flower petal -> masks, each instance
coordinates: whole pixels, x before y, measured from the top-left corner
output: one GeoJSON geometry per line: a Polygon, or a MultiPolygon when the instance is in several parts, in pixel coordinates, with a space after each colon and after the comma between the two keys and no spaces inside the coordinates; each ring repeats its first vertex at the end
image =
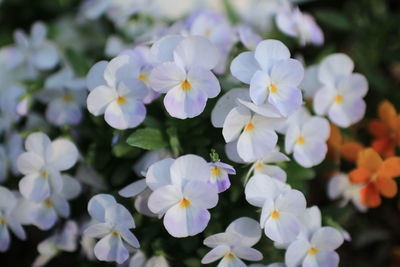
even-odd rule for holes
{"type": "Polygon", "coordinates": [[[239,238],[239,242],[241,246],[251,247],[253,246],[260,240],[261,236],[261,229],[259,223],[253,219],[248,217],[242,217],[235,220],[231,223],[229,225],[226,230],[226,233],[236,234],[239,238]]]}
{"type": "Polygon", "coordinates": [[[65,170],[69,169],[73,166],[74,166],[76,162],[78,159],[79,154],[75,144],[68,140],[68,139],[61,138],[56,140],[51,143],[52,150],[53,152],[51,156],[48,160],[48,162],[54,169],[62,171],[65,170]]]}
{"type": "Polygon", "coordinates": [[[108,62],[106,61],[99,61],[91,67],[86,77],[86,85],[91,92],[94,89],[99,86],[106,85],[106,82],[104,78],[104,72],[107,66],[108,62]]]}
{"type": "Polygon", "coordinates": [[[147,186],[146,181],[145,179],[141,179],[139,180],[134,182],[125,187],[118,192],[119,194],[120,195],[127,198],[136,196],[145,190],[147,186]]]}
{"type": "Polygon", "coordinates": [[[221,90],[220,85],[218,80],[212,72],[208,70],[201,67],[200,67],[195,66],[190,68],[188,73],[187,75],[187,79],[193,88],[197,90],[202,90],[207,93],[208,97],[209,98],[213,98],[217,96],[220,92],[221,90]]]}
{"type": "Polygon", "coordinates": [[[157,214],[163,214],[173,206],[177,204],[182,198],[182,193],[177,186],[173,185],[166,185],[155,190],[150,196],[148,202],[148,206],[151,211],[157,214]]]}
{"type": "Polygon", "coordinates": [[[230,249],[228,246],[224,245],[220,245],[216,247],[215,247],[204,256],[201,261],[202,264],[208,264],[218,260],[218,259],[222,258],[225,254],[229,253],[230,249]]]}
{"type": "Polygon", "coordinates": [[[265,40],[260,42],[257,46],[255,53],[255,57],[258,63],[264,71],[270,72],[274,64],[278,61],[290,58],[290,52],[288,48],[280,41],[270,39],[272,40],[265,40]]]}
{"type": "Polygon", "coordinates": [[[260,69],[258,64],[254,56],[254,52],[243,52],[233,59],[232,64],[231,62],[230,70],[233,76],[243,83],[250,84],[250,82],[255,72],[260,69]]]}
{"type": "Polygon", "coordinates": [[[26,198],[35,202],[40,202],[44,200],[48,197],[50,196],[50,188],[49,184],[48,179],[40,177],[36,174],[31,174],[33,175],[28,175],[21,179],[19,183],[19,189],[22,195],[26,198]]]}
{"type": "Polygon", "coordinates": [[[174,88],[181,85],[181,84],[186,78],[186,74],[179,66],[172,62],[167,62],[158,65],[153,69],[149,77],[149,84],[152,89],[157,92],[161,93],[165,93],[174,88]]]}
{"type": "Polygon", "coordinates": [[[38,154],[31,152],[24,152],[18,157],[17,162],[17,167],[19,171],[23,174],[27,175],[30,174],[37,173],[42,169],[44,165],[44,161],[43,160],[38,154]]]}
{"type": "Polygon", "coordinates": [[[170,170],[171,166],[175,160],[171,158],[167,158],[152,164],[148,169],[148,170],[146,174],[146,183],[149,187],[151,189],[154,191],[159,188],[166,185],[171,184],[170,170]]]}
{"type": "Polygon", "coordinates": [[[201,181],[207,183],[210,177],[211,169],[205,160],[197,155],[193,155],[189,154],[190,155],[185,155],[180,157],[176,159],[172,165],[170,170],[172,183],[179,186],[184,186],[187,182],[192,181],[201,181]]]}
{"type": "Polygon", "coordinates": [[[259,70],[254,73],[254,74],[251,79],[250,84],[250,91],[249,91],[251,99],[255,104],[259,105],[265,102],[269,94],[269,87],[271,83],[271,79],[267,72],[259,70]]]}
{"type": "Polygon", "coordinates": [[[318,249],[327,250],[334,250],[338,248],[343,242],[344,241],[343,236],[339,231],[334,228],[330,227],[323,227],[319,229],[313,234],[311,241],[309,242],[318,249]]]}
{"type": "Polygon", "coordinates": [[[239,258],[246,260],[253,261],[258,261],[263,259],[263,257],[262,253],[255,249],[250,247],[242,246],[234,246],[232,249],[233,254],[239,258]]]}
{"type": "Polygon", "coordinates": [[[104,113],[108,105],[117,98],[117,94],[116,90],[111,88],[107,86],[98,86],[92,90],[88,96],[87,101],[87,107],[90,113],[91,113],[96,116],[100,115],[104,113]]]}
{"type": "Polygon", "coordinates": [[[108,124],[114,128],[124,130],[122,129],[133,128],[137,126],[142,123],[146,115],[146,109],[143,103],[135,99],[136,98],[126,97],[126,103],[119,104],[115,101],[111,102],[107,107],[105,111],[105,120],[108,124]]]}
{"type": "Polygon", "coordinates": [[[115,261],[119,264],[121,264],[127,260],[129,256],[129,252],[128,251],[123,244],[123,243],[120,236],[118,235],[116,236],[112,234],[109,234],[103,238],[98,242],[94,248],[94,252],[96,256],[99,260],[104,261],[110,262],[115,261]]]}
{"type": "Polygon", "coordinates": [[[97,194],[90,199],[88,203],[88,211],[91,217],[95,219],[100,222],[105,222],[105,212],[106,208],[117,203],[114,197],[110,195],[106,194],[97,194]]]}
{"type": "Polygon", "coordinates": [[[225,119],[223,126],[223,131],[222,131],[224,138],[227,143],[231,142],[237,139],[243,129],[250,120],[251,118],[251,114],[250,110],[245,107],[241,106],[240,106],[233,108],[228,114],[225,119]]]}
{"type": "Polygon", "coordinates": [[[285,264],[289,267],[301,266],[304,259],[307,254],[310,245],[308,241],[304,239],[298,239],[291,243],[288,248],[285,254],[285,264]]]}
{"type": "Polygon", "coordinates": [[[106,222],[114,226],[119,229],[128,228],[126,229],[135,228],[135,223],[133,218],[131,214],[123,205],[117,203],[106,207],[104,217],[106,222]]]}
{"type": "Polygon", "coordinates": [[[351,58],[344,54],[340,53],[336,53],[329,56],[324,59],[321,63],[319,69],[319,74],[318,74],[320,82],[328,86],[335,88],[337,79],[338,77],[350,75],[354,68],[354,64],[351,58]]]}
{"type": "Polygon", "coordinates": [[[190,201],[191,205],[202,208],[206,209],[210,209],[216,206],[218,202],[218,193],[216,189],[212,186],[202,181],[189,181],[184,187],[183,192],[183,196],[190,201]]]}

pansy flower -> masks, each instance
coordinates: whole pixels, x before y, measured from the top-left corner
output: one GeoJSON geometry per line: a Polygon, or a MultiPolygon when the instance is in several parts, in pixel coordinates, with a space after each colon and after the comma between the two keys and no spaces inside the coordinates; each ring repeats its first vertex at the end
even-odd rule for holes
{"type": "Polygon", "coordinates": [[[178,35],[168,35],[155,42],[151,49],[156,58],[162,63],[155,67],[152,71],[149,78],[149,84],[155,92],[166,93],[164,104],[166,109],[171,116],[182,119],[191,118],[195,117],[202,113],[206,105],[207,99],[216,97],[220,92],[220,85],[218,80],[211,71],[217,64],[220,57],[220,53],[216,47],[207,38],[199,36],[190,36],[185,38],[178,35]]]}
{"type": "Polygon", "coordinates": [[[367,148],[359,153],[357,161],[357,168],[350,172],[349,176],[352,182],[356,184],[363,184],[362,188],[360,189],[361,203],[372,208],[379,206],[381,203],[381,195],[388,198],[391,198],[395,196],[398,190],[397,185],[393,178],[400,176],[400,157],[390,157],[384,160],[379,155],[376,151],[371,148],[367,148]]]}
{"type": "Polygon", "coordinates": [[[261,159],[254,162],[252,166],[249,171],[250,173],[257,174],[264,174],[276,179],[281,180],[279,181],[285,182],[287,177],[285,171],[281,168],[279,166],[271,165],[271,163],[278,163],[286,161],[290,160],[289,159],[285,154],[281,153],[277,147],[275,149],[271,151],[268,155],[261,159]]]}
{"type": "Polygon", "coordinates": [[[211,174],[209,182],[209,184],[213,185],[217,189],[219,193],[223,192],[229,188],[231,184],[229,179],[229,175],[235,175],[236,173],[235,169],[230,165],[219,161],[215,162],[208,163],[211,168],[211,174]]]}
{"type": "Polygon", "coordinates": [[[140,68],[137,57],[130,55],[120,55],[109,62],[103,61],[98,62],[92,67],[87,76],[87,85],[90,91],[87,100],[87,105],[89,112],[96,116],[104,114],[104,118],[107,123],[114,128],[119,129],[124,129],[136,127],[143,121],[146,115],[146,108],[141,100],[148,95],[148,90],[146,86],[140,79],[140,68]]]}
{"type": "Polygon", "coordinates": [[[160,215],[164,215],[164,225],[167,231],[174,237],[184,237],[196,235],[204,230],[210,220],[211,216],[208,210],[216,206],[218,201],[218,193],[216,188],[208,183],[211,175],[211,169],[205,160],[198,156],[194,155],[184,155],[175,160],[169,159],[165,159],[152,165],[147,172],[146,179],[147,184],[154,192],[149,196],[148,206],[152,212],[160,215]]]}
{"type": "Polygon", "coordinates": [[[263,256],[258,250],[251,248],[261,239],[261,230],[257,221],[247,217],[241,217],[232,222],[227,228],[225,232],[216,234],[209,236],[204,240],[204,244],[212,249],[201,260],[202,264],[207,264],[222,259],[217,266],[223,266],[242,267],[247,265],[241,260],[256,261],[262,260],[263,256]]]}
{"type": "Polygon", "coordinates": [[[379,104],[378,111],[379,120],[377,119],[372,120],[369,122],[368,129],[371,134],[374,138],[372,146],[381,156],[386,157],[395,156],[395,147],[400,145],[400,115],[396,111],[393,105],[388,101],[384,101],[379,104]]]}

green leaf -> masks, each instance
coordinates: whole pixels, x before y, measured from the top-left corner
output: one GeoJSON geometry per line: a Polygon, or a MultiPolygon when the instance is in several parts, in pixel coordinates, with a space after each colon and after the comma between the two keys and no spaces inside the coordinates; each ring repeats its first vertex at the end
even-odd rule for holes
{"type": "Polygon", "coordinates": [[[160,130],[152,128],[145,128],[143,129],[139,129],[132,133],[126,140],[128,144],[132,146],[137,147],[148,150],[158,150],[166,147],[168,144],[164,139],[160,130]]]}
{"type": "Polygon", "coordinates": [[[346,17],[339,11],[334,9],[319,9],[314,13],[316,18],[321,24],[326,26],[332,29],[342,31],[348,31],[352,29],[352,24],[350,20],[346,17]]]}

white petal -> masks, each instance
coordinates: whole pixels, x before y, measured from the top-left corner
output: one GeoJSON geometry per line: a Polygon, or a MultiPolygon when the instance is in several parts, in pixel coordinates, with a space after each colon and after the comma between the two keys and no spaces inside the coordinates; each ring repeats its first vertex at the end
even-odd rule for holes
{"type": "Polygon", "coordinates": [[[276,62],[280,60],[287,59],[290,57],[290,52],[286,46],[281,42],[277,40],[264,40],[259,43],[255,51],[255,57],[258,63],[264,71],[270,72],[272,67],[276,62]]]}
{"type": "Polygon", "coordinates": [[[139,248],[140,246],[138,239],[136,237],[130,230],[126,229],[120,229],[119,232],[124,241],[125,241],[131,246],[135,248],[139,248]]]}
{"type": "MultiPolygon", "coordinates": [[[[318,263],[318,266],[335,267],[337,267],[339,264],[339,256],[336,252],[332,251],[329,251],[323,250],[321,251],[315,255],[318,263]]],[[[306,265],[307,263],[308,262],[303,263],[306,265]]]]}
{"type": "Polygon", "coordinates": [[[158,65],[152,70],[149,78],[149,84],[152,89],[157,92],[162,93],[166,93],[171,89],[175,87],[180,85],[186,78],[186,73],[179,67],[175,63],[171,62],[167,62],[158,65]]]}
{"type": "Polygon", "coordinates": [[[289,116],[299,109],[299,108],[302,103],[302,97],[301,90],[295,87],[283,86],[279,86],[276,93],[270,93],[267,101],[277,108],[282,115],[286,117],[289,116]]]}
{"type": "Polygon", "coordinates": [[[270,75],[266,72],[260,70],[255,72],[255,73],[251,79],[250,84],[250,95],[251,99],[255,104],[259,105],[265,102],[269,94],[269,87],[271,83],[270,75]]]}
{"type": "Polygon", "coordinates": [[[166,185],[171,184],[170,169],[174,161],[174,159],[170,158],[166,158],[155,163],[150,166],[146,174],[146,183],[153,191],[161,187],[166,185]]]}
{"type": "Polygon", "coordinates": [[[213,43],[206,38],[199,36],[188,36],[178,44],[174,51],[174,60],[181,66],[187,68],[194,66],[201,67],[210,70],[216,66],[218,62],[220,57],[220,53],[213,43]]]}
{"type": "Polygon", "coordinates": [[[191,205],[195,205],[197,207],[208,209],[212,208],[216,206],[218,202],[218,193],[215,187],[202,181],[189,181],[184,187],[183,192],[183,196],[190,201],[191,205]]]}
{"type": "Polygon", "coordinates": [[[208,98],[213,98],[217,96],[220,92],[221,90],[220,85],[218,80],[212,72],[204,68],[195,66],[190,68],[187,76],[187,80],[189,81],[193,88],[197,89],[198,90],[202,90],[206,92],[208,96],[208,98]]]}
{"type": "Polygon", "coordinates": [[[139,67],[137,58],[133,56],[129,55],[120,55],[111,60],[106,67],[104,71],[104,78],[109,86],[116,88],[118,82],[128,79],[128,80],[133,77],[138,77],[140,68],[139,67]]]}
{"type": "Polygon", "coordinates": [[[68,200],[76,198],[81,192],[82,188],[81,189],[81,185],[77,179],[72,177],[68,175],[62,175],[63,187],[62,185],[61,195],[67,199],[68,200]]]}
{"type": "Polygon", "coordinates": [[[105,222],[109,223],[109,224],[114,226],[119,229],[128,228],[126,229],[135,228],[135,223],[133,218],[130,212],[122,205],[117,203],[118,204],[111,205],[107,207],[106,206],[105,212],[104,219],[105,217],[105,222]]]}
{"type": "Polygon", "coordinates": [[[331,107],[329,111],[329,118],[332,122],[341,127],[348,127],[353,124],[357,122],[363,118],[366,110],[366,105],[363,99],[348,99],[350,100],[345,99],[342,103],[334,103],[331,107]]]}
{"type": "Polygon", "coordinates": [[[254,56],[254,52],[243,52],[233,59],[232,64],[231,62],[230,70],[233,76],[239,80],[247,84],[249,84],[255,72],[260,69],[260,68],[254,56]]]}
{"type": "Polygon", "coordinates": [[[266,175],[258,174],[252,177],[248,182],[245,189],[246,200],[252,205],[259,207],[262,207],[267,197],[268,198],[274,199],[278,194],[287,189],[287,185],[277,180],[271,178],[266,175]]]}
{"type": "Polygon", "coordinates": [[[189,155],[182,156],[176,159],[172,165],[170,170],[172,183],[179,186],[184,185],[190,181],[202,181],[206,183],[210,177],[211,169],[208,165],[206,161],[202,158],[196,155],[189,154],[189,155]]]}
{"type": "Polygon", "coordinates": [[[23,174],[28,175],[28,174],[37,173],[41,170],[44,165],[44,161],[43,160],[38,154],[31,152],[24,152],[18,157],[17,162],[17,167],[19,171],[23,174]]]}
{"type": "Polygon", "coordinates": [[[114,197],[110,195],[106,194],[99,194],[94,196],[89,200],[88,205],[88,211],[90,215],[91,216],[95,219],[100,222],[105,222],[105,212],[106,208],[117,203],[114,197]]]}
{"type": "Polygon", "coordinates": [[[279,195],[275,202],[275,207],[278,211],[287,212],[295,215],[299,215],[303,213],[305,211],[306,207],[306,200],[304,196],[300,191],[296,190],[289,190],[279,195]]]}
{"type": "Polygon", "coordinates": [[[329,198],[332,199],[336,199],[340,197],[351,185],[348,176],[344,173],[339,173],[330,178],[330,179],[328,183],[328,190],[327,188],[329,198]]]}
{"type": "Polygon", "coordinates": [[[0,187],[0,210],[5,213],[8,213],[14,209],[17,204],[17,200],[15,196],[8,188],[1,186],[0,187]]]}
{"type": "Polygon", "coordinates": [[[39,207],[35,210],[34,217],[34,225],[36,225],[39,229],[43,230],[47,230],[54,226],[58,218],[57,214],[54,208],[52,207],[48,207],[43,204],[39,204],[39,207]]]}
{"type": "Polygon", "coordinates": [[[307,240],[303,239],[298,239],[290,244],[285,254],[285,262],[288,267],[292,267],[301,266],[303,260],[307,254],[308,250],[310,247],[310,245],[307,240]]]}
{"type": "Polygon", "coordinates": [[[6,224],[0,224],[0,252],[4,252],[7,250],[8,250],[10,242],[10,235],[8,230],[6,224]]]}
{"type": "Polygon", "coordinates": [[[354,68],[354,64],[352,60],[346,55],[341,53],[337,53],[329,56],[324,59],[321,63],[319,67],[319,74],[318,74],[320,82],[328,86],[334,87],[338,77],[350,75],[354,68]]]}
{"type": "Polygon", "coordinates": [[[127,260],[129,256],[129,252],[128,251],[123,244],[123,243],[120,236],[119,235],[115,236],[113,234],[109,234],[103,238],[98,242],[94,248],[94,252],[96,256],[99,260],[106,261],[108,262],[115,261],[120,264],[121,264],[127,260]]]}
{"type": "Polygon", "coordinates": [[[51,200],[53,204],[53,206],[59,216],[62,217],[66,218],[69,217],[70,213],[70,207],[68,201],[64,198],[60,196],[56,195],[51,196],[51,200]]]}
{"type": "Polygon", "coordinates": [[[308,208],[299,216],[299,220],[301,221],[302,227],[300,235],[299,234],[298,239],[302,237],[308,240],[310,240],[313,233],[321,227],[322,220],[321,216],[321,212],[317,206],[313,206],[308,208]]]}
{"type": "Polygon", "coordinates": [[[334,228],[330,227],[322,227],[314,233],[311,240],[311,244],[314,245],[317,249],[330,250],[334,250],[338,248],[343,242],[344,241],[343,236],[339,231],[334,228]]]}
{"type": "Polygon", "coordinates": [[[117,98],[117,94],[116,90],[111,88],[107,86],[98,86],[92,90],[88,96],[87,101],[87,107],[90,113],[91,113],[96,116],[100,115],[104,113],[108,105],[117,98]]]}
{"type": "Polygon", "coordinates": [[[144,265],[146,262],[146,257],[144,253],[140,250],[138,250],[131,258],[129,262],[129,267],[144,267],[144,265]]]}
{"type": "Polygon", "coordinates": [[[35,202],[40,202],[50,196],[50,188],[49,184],[48,179],[40,177],[36,174],[32,174],[32,175],[25,176],[24,178],[20,180],[19,185],[19,189],[22,195],[26,198],[35,202]]]}
{"type": "Polygon", "coordinates": [[[51,166],[57,170],[61,170],[60,171],[69,169],[73,166],[74,166],[79,157],[78,151],[74,143],[73,143],[67,139],[61,138],[56,140],[51,143],[53,153],[52,154],[48,161],[51,166]]]}
{"type": "Polygon", "coordinates": [[[302,64],[298,60],[292,59],[287,59],[281,61],[273,66],[271,73],[271,79],[274,84],[279,88],[281,86],[293,87],[297,87],[303,79],[304,73],[304,69],[302,64]]]}
{"type": "Polygon", "coordinates": [[[301,136],[300,133],[301,133],[300,128],[300,127],[297,122],[290,125],[289,126],[286,132],[285,139],[285,152],[288,154],[292,152],[294,147],[296,144],[297,138],[301,136]]]}
{"type": "Polygon", "coordinates": [[[106,61],[100,61],[91,67],[86,77],[86,85],[90,91],[91,91],[97,87],[102,85],[106,85],[106,82],[104,78],[104,72],[107,66],[108,62],[106,61]]]}
{"type": "Polygon", "coordinates": [[[217,266],[218,267],[247,267],[247,265],[237,257],[235,255],[233,258],[227,257],[222,258],[222,259],[217,266]]]}
{"type": "Polygon", "coordinates": [[[173,185],[168,185],[161,187],[154,191],[150,196],[148,202],[148,206],[151,211],[158,214],[162,214],[164,213],[173,206],[179,202],[182,198],[182,193],[177,186],[173,185]]]}
{"type": "Polygon", "coordinates": [[[297,163],[298,163],[302,166],[307,168],[310,167],[317,165],[321,163],[325,157],[327,152],[327,146],[325,142],[324,141],[314,140],[306,140],[304,144],[296,144],[294,148],[294,157],[297,163]]]}
{"type": "Polygon", "coordinates": [[[239,236],[236,236],[238,235],[232,233],[224,232],[225,233],[220,233],[209,236],[205,239],[204,238],[203,244],[209,247],[214,248],[220,245],[234,245],[237,243],[239,236]]]}
{"type": "Polygon", "coordinates": [[[178,203],[166,212],[164,219],[164,225],[167,230],[172,236],[177,237],[183,237],[192,236],[197,234],[203,231],[206,227],[210,219],[210,213],[205,209],[194,207],[196,206],[184,207],[182,208],[178,203]]]}
{"type": "Polygon", "coordinates": [[[47,34],[47,29],[43,22],[36,22],[32,25],[31,30],[31,41],[34,46],[40,45],[43,41],[45,38],[47,34]]]}
{"type": "Polygon", "coordinates": [[[256,249],[244,246],[243,247],[239,246],[234,246],[232,250],[233,254],[239,258],[246,260],[253,261],[258,261],[263,259],[263,255],[257,250],[256,249]]]}
{"type": "Polygon", "coordinates": [[[112,229],[108,224],[104,223],[99,223],[91,225],[87,228],[86,228],[83,234],[86,236],[93,238],[101,238],[110,233],[112,229]]]}
{"type": "Polygon", "coordinates": [[[280,212],[279,218],[274,218],[270,217],[267,221],[265,227],[265,234],[272,240],[280,243],[284,243],[293,241],[300,232],[300,224],[296,216],[290,213],[284,212],[280,212]]]}
{"type": "Polygon", "coordinates": [[[161,62],[173,61],[173,52],[177,45],[182,41],[184,37],[180,35],[166,35],[157,41],[152,45],[151,50],[152,55],[156,58],[161,62]]]}
{"type": "Polygon", "coordinates": [[[12,216],[7,216],[6,219],[7,223],[11,230],[19,239],[24,240],[26,239],[26,234],[23,227],[22,227],[21,223],[18,219],[11,215],[12,216]]]}
{"type": "Polygon", "coordinates": [[[303,127],[302,128],[302,136],[307,139],[309,138],[314,139],[325,141],[329,138],[330,133],[330,129],[329,122],[324,118],[322,118],[314,116],[304,123],[303,127]]]}
{"type": "Polygon", "coordinates": [[[221,258],[226,254],[230,252],[230,248],[229,247],[224,245],[221,245],[214,248],[210,251],[202,258],[201,263],[204,264],[208,264],[217,260],[221,258]]]}
{"type": "Polygon", "coordinates": [[[217,102],[214,107],[211,114],[211,121],[213,126],[217,128],[222,128],[225,119],[228,114],[233,108],[237,106],[237,104],[236,99],[240,98],[246,100],[250,100],[249,97],[249,93],[248,89],[240,88],[233,88],[226,92],[225,94],[218,98],[217,102]]]}
{"type": "Polygon", "coordinates": [[[35,153],[41,157],[42,157],[42,159],[46,160],[48,155],[52,154],[51,146],[51,142],[48,136],[45,134],[41,132],[36,132],[31,134],[27,137],[27,138],[25,142],[25,147],[28,152],[32,152],[35,153]]]}
{"type": "Polygon", "coordinates": [[[229,225],[226,230],[226,233],[231,233],[236,235],[240,237],[239,238],[240,245],[249,247],[253,246],[260,240],[261,236],[261,229],[259,223],[253,219],[252,219],[248,217],[242,217],[235,220],[231,223],[229,225]]]}
{"type": "MultiPolygon", "coordinates": [[[[237,99],[237,102],[243,105],[248,108],[252,111],[262,116],[269,118],[282,118],[282,116],[278,109],[268,102],[257,105],[252,102],[243,100],[241,99],[237,99]]],[[[284,121],[282,120],[283,121],[279,123],[281,123],[284,121]]]]}
{"type": "Polygon", "coordinates": [[[133,128],[137,126],[142,123],[146,115],[146,109],[143,103],[133,98],[126,98],[126,103],[119,104],[115,101],[111,102],[107,107],[105,111],[105,120],[108,124],[114,128],[122,130],[129,128],[133,128]]]}
{"type": "Polygon", "coordinates": [[[119,194],[120,195],[127,198],[130,197],[134,197],[136,196],[145,190],[147,186],[146,181],[145,179],[141,179],[130,184],[122,189],[118,192],[119,194]]]}
{"type": "Polygon", "coordinates": [[[313,108],[317,115],[324,115],[326,114],[333,103],[334,99],[336,95],[337,94],[335,90],[334,90],[330,88],[324,87],[320,89],[319,89],[314,96],[313,103],[313,108]]]}
{"type": "Polygon", "coordinates": [[[355,74],[351,74],[351,75],[342,79],[338,82],[338,88],[340,92],[343,92],[343,96],[353,98],[361,98],[365,96],[368,90],[368,82],[364,76],[360,74],[356,73],[355,74]]]}
{"type": "Polygon", "coordinates": [[[241,106],[240,106],[233,108],[228,114],[225,119],[223,126],[223,131],[222,131],[224,138],[227,143],[234,141],[238,138],[241,132],[246,125],[250,120],[251,118],[251,114],[250,110],[245,107],[241,106]]]}
{"type": "Polygon", "coordinates": [[[39,49],[35,50],[32,54],[32,61],[38,69],[43,70],[48,70],[56,66],[59,60],[59,53],[56,46],[52,43],[48,42],[46,42],[41,45],[39,49]]]}

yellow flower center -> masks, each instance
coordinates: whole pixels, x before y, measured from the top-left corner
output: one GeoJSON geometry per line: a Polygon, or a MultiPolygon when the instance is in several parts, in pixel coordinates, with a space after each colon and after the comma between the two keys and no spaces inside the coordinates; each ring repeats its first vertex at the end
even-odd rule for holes
{"type": "Polygon", "coordinates": [[[263,168],[264,164],[263,164],[259,162],[255,165],[256,170],[257,169],[259,169],[263,168]]]}
{"type": "Polygon", "coordinates": [[[305,140],[305,139],[301,136],[297,138],[296,143],[299,144],[304,144],[305,140]]]}
{"type": "Polygon", "coordinates": [[[312,255],[316,254],[318,250],[316,249],[318,248],[312,247],[308,250],[308,254],[311,255],[312,255]]]}
{"type": "Polygon", "coordinates": [[[48,178],[49,175],[47,171],[42,171],[41,176],[43,178],[48,178]]]}
{"type": "Polygon", "coordinates": [[[208,28],[205,32],[205,36],[208,37],[211,35],[211,30],[209,29],[208,28]]]}
{"type": "Polygon", "coordinates": [[[181,89],[184,90],[190,90],[192,89],[191,85],[189,81],[186,80],[182,82],[181,85],[181,89]]]}
{"type": "Polygon", "coordinates": [[[230,252],[224,255],[226,256],[223,257],[228,258],[234,258],[234,254],[230,252]]]}
{"type": "Polygon", "coordinates": [[[65,95],[64,93],[63,100],[63,101],[68,103],[73,101],[73,99],[72,95],[71,95],[67,93],[65,95]]]}
{"type": "Polygon", "coordinates": [[[334,101],[335,103],[339,103],[343,102],[344,99],[343,96],[338,94],[338,95],[335,96],[334,101]]]}
{"type": "Polygon", "coordinates": [[[276,93],[278,89],[277,88],[275,84],[271,84],[269,88],[270,92],[272,93],[276,93]]]}
{"type": "Polygon", "coordinates": [[[118,236],[120,234],[118,232],[114,231],[112,233],[113,236],[118,236]]]}
{"type": "Polygon", "coordinates": [[[0,218],[0,225],[2,225],[6,224],[6,220],[4,218],[0,218]]]}
{"type": "Polygon", "coordinates": [[[254,124],[251,122],[249,122],[245,127],[244,131],[250,131],[254,129],[254,124]]]}
{"type": "Polygon", "coordinates": [[[211,174],[216,176],[220,174],[220,169],[217,167],[215,166],[211,168],[211,174]]]}
{"type": "Polygon", "coordinates": [[[181,208],[183,208],[190,207],[191,205],[190,201],[188,199],[184,198],[180,201],[180,202],[179,204],[181,208]]]}
{"type": "Polygon", "coordinates": [[[122,104],[126,103],[126,98],[124,97],[118,97],[116,101],[118,104],[122,104]]]}
{"type": "Polygon", "coordinates": [[[271,217],[274,219],[279,218],[280,217],[280,213],[276,210],[275,210],[271,213],[271,217]]]}
{"type": "Polygon", "coordinates": [[[53,202],[49,199],[47,199],[44,201],[44,205],[48,207],[52,207],[53,206],[53,202]]]}
{"type": "Polygon", "coordinates": [[[143,82],[146,82],[147,81],[147,77],[144,75],[139,75],[138,79],[143,82]]]}

